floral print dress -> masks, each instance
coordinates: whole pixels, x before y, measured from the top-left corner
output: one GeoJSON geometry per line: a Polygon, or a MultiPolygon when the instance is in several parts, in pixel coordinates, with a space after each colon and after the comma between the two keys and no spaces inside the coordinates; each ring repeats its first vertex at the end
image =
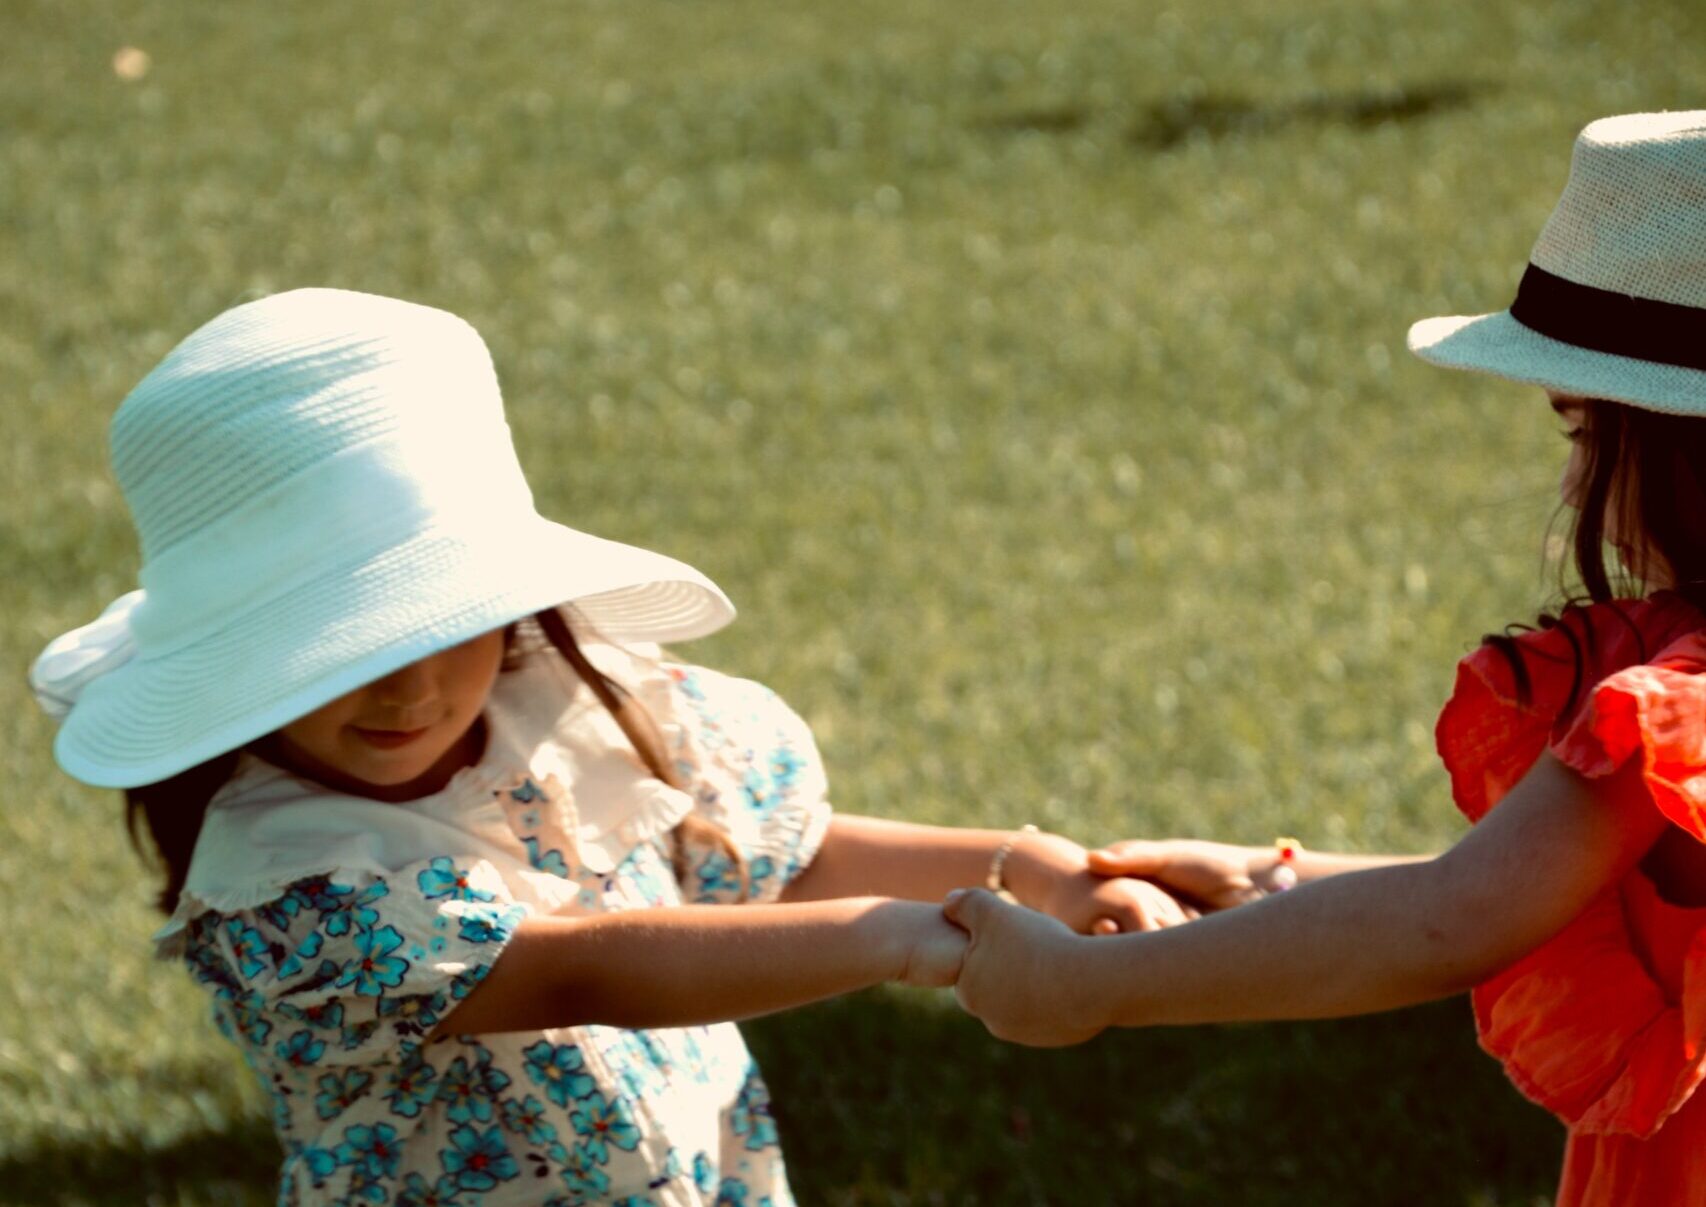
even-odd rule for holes
{"type": "Polygon", "coordinates": [[[618,726],[553,648],[535,649],[500,678],[486,709],[487,752],[436,795],[397,805],[337,794],[247,756],[210,808],[180,907],[159,940],[212,995],[214,1018],[268,1090],[284,1157],[278,1201],[434,1207],[525,1204],[783,1207],[792,1203],[764,1082],[733,1024],[645,1031],[599,1026],[447,1038],[427,1046],[422,1040],[486,974],[521,920],[534,913],[584,914],[740,899],[738,868],[718,850],[689,848],[687,884],[677,883],[669,858],[673,827],[691,810],[722,826],[745,856],[753,901],[773,900],[814,855],[829,821],[825,779],[809,729],[775,695],[753,683],[598,645],[587,655],[636,694],[656,718],[692,791],[677,791],[648,774],[618,726]]]}

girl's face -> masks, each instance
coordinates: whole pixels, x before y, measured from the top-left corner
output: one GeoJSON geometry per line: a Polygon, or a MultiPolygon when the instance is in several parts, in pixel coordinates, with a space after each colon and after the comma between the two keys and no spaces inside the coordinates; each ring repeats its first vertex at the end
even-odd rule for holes
{"type": "Polygon", "coordinates": [[[258,745],[258,752],[276,764],[336,790],[386,801],[409,800],[441,790],[456,771],[479,760],[484,734],[476,724],[503,661],[505,638],[500,629],[409,665],[345,695],[281,728],[258,745]]]}

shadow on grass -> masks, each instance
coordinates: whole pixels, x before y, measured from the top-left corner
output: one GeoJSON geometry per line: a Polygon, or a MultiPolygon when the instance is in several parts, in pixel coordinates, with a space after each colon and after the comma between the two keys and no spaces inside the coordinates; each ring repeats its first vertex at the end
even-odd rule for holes
{"type": "MultiPolygon", "coordinates": [[[[767,1071],[797,1193],[804,1204],[1286,1204],[1480,1204],[1530,1202],[1549,1195],[1560,1159],[1561,1131],[1546,1114],[1522,1102],[1475,1046],[1466,1008],[1459,1001],[1361,1021],[1110,1034],[1075,1050],[1034,1051],[997,1044],[938,997],[875,992],[749,1025],[749,1040],[767,1071]]],[[[265,1122],[254,1118],[229,1131],[196,1133],[154,1150],[80,1140],[0,1160],[0,1198],[9,1203],[264,1203],[272,1194],[278,1151],[265,1122]]]]}
{"type": "MultiPolygon", "coordinates": [[[[1320,93],[1285,101],[1260,101],[1228,93],[1183,93],[1146,104],[1126,133],[1130,144],[1145,151],[1166,151],[1187,141],[1273,134],[1295,125],[1337,125],[1354,128],[1374,128],[1389,122],[1406,122],[1469,106],[1480,96],[1493,90],[1492,85],[1465,81],[1442,81],[1390,89],[1320,93]]],[[[981,125],[995,131],[1064,134],[1079,130],[1094,118],[1092,110],[1078,104],[1024,110],[987,119],[981,125]]]]}

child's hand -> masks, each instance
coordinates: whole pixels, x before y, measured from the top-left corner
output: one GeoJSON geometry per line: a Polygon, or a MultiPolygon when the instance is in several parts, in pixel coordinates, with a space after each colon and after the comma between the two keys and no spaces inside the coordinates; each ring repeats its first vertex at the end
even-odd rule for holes
{"type": "Polygon", "coordinates": [[[961,890],[949,895],[943,913],[970,934],[970,945],[961,967],[955,993],[963,1009],[981,1019],[994,1037],[1033,1046],[1062,1046],[1085,1041],[1103,1029],[1103,1024],[1085,1021],[1071,998],[1087,986],[1083,977],[1074,975],[1067,965],[1074,946],[1086,942],[1060,922],[1023,907],[1008,904],[987,890],[961,890]]]}
{"type": "Polygon", "coordinates": [[[1095,871],[1083,846],[1059,835],[1041,833],[1028,835],[1015,847],[1008,860],[1008,881],[1018,901],[1055,919],[1079,934],[1106,934],[1154,930],[1180,924],[1198,916],[1198,910],[1177,900],[1161,887],[1143,880],[1095,871]]]}
{"type": "Polygon", "coordinates": [[[882,929],[883,941],[891,954],[892,980],[914,987],[941,988],[955,984],[969,941],[965,932],[946,919],[941,908],[930,903],[893,900],[883,903],[873,914],[882,929]]]}
{"type": "Polygon", "coordinates": [[[1263,885],[1277,864],[1275,849],[1237,846],[1194,840],[1149,841],[1128,840],[1088,853],[1088,868],[1093,874],[1105,877],[1141,877],[1152,880],[1207,910],[1221,910],[1256,900],[1266,895],[1263,885]]]}

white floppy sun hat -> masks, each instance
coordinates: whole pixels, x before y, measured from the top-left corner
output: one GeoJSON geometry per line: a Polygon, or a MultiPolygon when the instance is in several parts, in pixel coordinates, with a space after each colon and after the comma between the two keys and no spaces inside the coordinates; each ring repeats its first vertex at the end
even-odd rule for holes
{"type": "Polygon", "coordinates": [[[32,683],[45,707],[63,720],[54,751],[65,771],[95,786],[130,787],[161,780],[254,739],[402,666],[549,607],[570,602],[600,635],[615,640],[675,642],[708,634],[732,620],[734,608],[716,585],[693,567],[660,554],[582,533],[538,516],[514,450],[489,352],[472,326],[446,311],[340,289],[303,289],[269,297],[225,312],[189,336],[124,399],[111,424],[112,465],[139,529],[142,588],[117,601],[96,621],[54,641],[32,667],[32,683]]]}
{"type": "Polygon", "coordinates": [[[1706,110],[1610,117],[1588,124],[1576,141],[1569,178],[1559,204],[1544,227],[1511,308],[1492,315],[1431,318],[1415,324],[1408,333],[1409,348],[1426,361],[1448,367],[1482,371],[1574,396],[1613,400],[1664,412],[1706,416],[1706,110]]]}

